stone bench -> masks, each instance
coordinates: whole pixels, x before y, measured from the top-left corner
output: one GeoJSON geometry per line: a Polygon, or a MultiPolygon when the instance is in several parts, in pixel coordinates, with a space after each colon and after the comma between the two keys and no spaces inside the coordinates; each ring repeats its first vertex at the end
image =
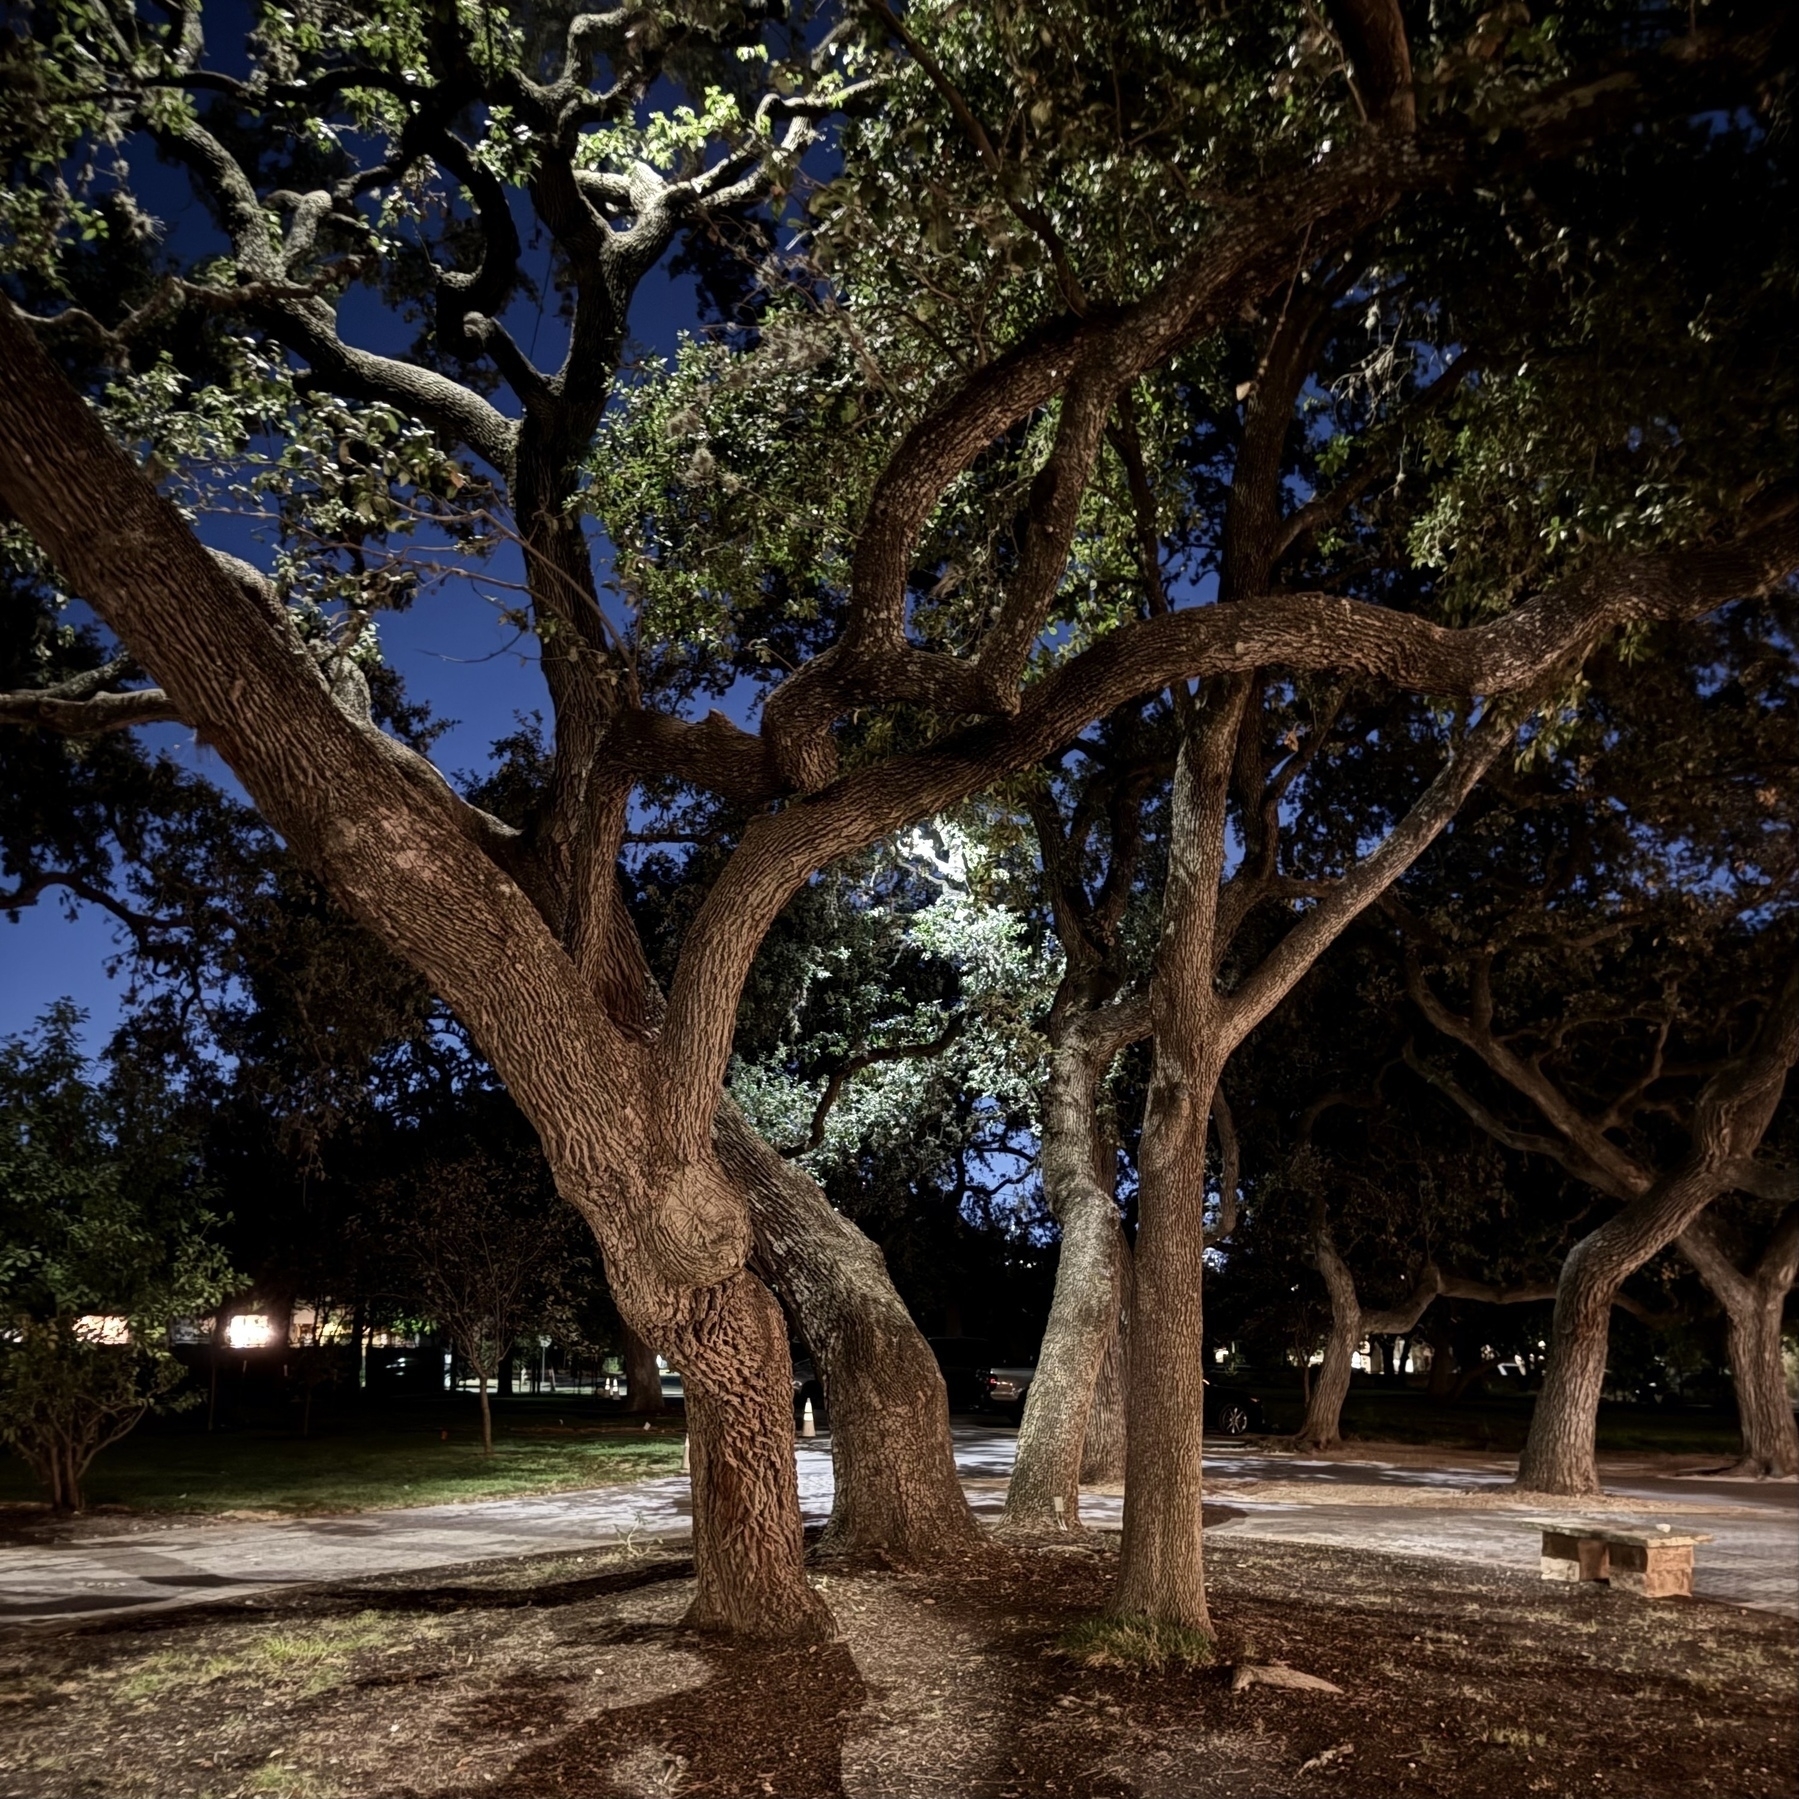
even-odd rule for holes
{"type": "Polygon", "coordinates": [[[1573,1582],[1596,1581],[1648,1599],[1691,1595],[1694,1546],[1714,1539],[1707,1533],[1677,1533],[1666,1528],[1632,1529],[1566,1518],[1526,1520],[1531,1527],[1542,1531],[1541,1572],[1544,1579],[1573,1582]]]}

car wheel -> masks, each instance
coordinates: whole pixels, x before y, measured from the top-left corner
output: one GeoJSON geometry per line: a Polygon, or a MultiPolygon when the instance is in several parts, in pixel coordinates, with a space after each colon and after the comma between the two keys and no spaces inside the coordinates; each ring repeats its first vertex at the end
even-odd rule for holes
{"type": "Polygon", "coordinates": [[[1247,1410],[1240,1404],[1230,1403],[1221,1408],[1218,1415],[1217,1426],[1220,1434],[1231,1436],[1246,1434],[1250,1428],[1251,1421],[1247,1410]]]}

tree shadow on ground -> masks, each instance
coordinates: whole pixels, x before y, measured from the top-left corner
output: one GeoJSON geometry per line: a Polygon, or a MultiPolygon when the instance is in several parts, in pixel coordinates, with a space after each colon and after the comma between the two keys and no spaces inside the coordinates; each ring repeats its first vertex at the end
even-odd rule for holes
{"type": "MultiPolygon", "coordinates": [[[[704,1664],[704,1680],[632,1705],[605,1708],[569,1724],[570,1695],[549,1676],[485,1695],[465,1721],[465,1728],[481,1736],[562,1727],[559,1735],[516,1760],[506,1773],[477,1790],[509,1799],[648,1799],[659,1794],[779,1795],[781,1799],[838,1799],[843,1793],[843,1747],[869,1694],[847,1646],[840,1641],[803,1647],[755,1647],[719,1641],[676,1627],[648,1624],[614,1628],[606,1633],[609,1642],[642,1644],[647,1652],[672,1650],[704,1664]]],[[[462,1799],[476,1788],[456,1786],[433,1791],[428,1799],[462,1799]]]]}

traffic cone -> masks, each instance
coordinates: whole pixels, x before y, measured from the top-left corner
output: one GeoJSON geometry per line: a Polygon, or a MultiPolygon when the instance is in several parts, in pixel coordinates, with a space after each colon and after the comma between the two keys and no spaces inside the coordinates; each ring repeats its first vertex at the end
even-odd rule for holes
{"type": "Polygon", "coordinates": [[[802,1438],[809,1439],[815,1438],[816,1432],[813,1406],[811,1400],[807,1399],[804,1403],[802,1411],[801,1429],[800,1434],[802,1438]]]}

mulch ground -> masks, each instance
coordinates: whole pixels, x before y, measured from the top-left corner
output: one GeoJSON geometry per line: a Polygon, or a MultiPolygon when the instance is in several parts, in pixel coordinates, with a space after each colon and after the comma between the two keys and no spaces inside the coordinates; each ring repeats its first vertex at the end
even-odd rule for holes
{"type": "Polygon", "coordinates": [[[1787,1795],[1799,1794],[1799,1629],[1788,1620],[1701,1601],[1644,1603],[1591,1586],[1566,1587],[1441,1561],[1224,1539],[1208,1540],[1209,1587],[1228,1662],[1285,1663],[1337,1683],[1343,1694],[1231,1687],[1230,1666],[1156,1674],[1076,1666],[1057,1650],[1062,1633],[1101,1605],[1114,1563],[1105,1549],[990,1547],[923,1573],[821,1563],[816,1577],[840,1624],[839,1641],[806,1652],[733,1648],[682,1630],[691,1564],[658,1549],[480,1565],[0,1638],[0,1794],[48,1799],[63,1795],[427,1799],[763,1795],[873,1799],[1090,1795],[1097,1799],[1252,1799],[1259,1795],[1787,1795]]]}

